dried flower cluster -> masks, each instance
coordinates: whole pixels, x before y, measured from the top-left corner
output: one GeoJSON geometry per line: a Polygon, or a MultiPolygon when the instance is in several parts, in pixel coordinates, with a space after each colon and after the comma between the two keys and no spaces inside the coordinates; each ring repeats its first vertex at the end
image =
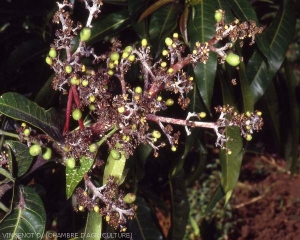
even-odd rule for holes
{"type": "MultiPolygon", "coordinates": [[[[189,113],[185,120],[163,117],[156,114],[174,104],[174,99],[163,99],[161,92],[166,91],[174,93],[177,98],[177,103],[185,110],[189,104],[190,100],[186,95],[193,87],[193,77],[184,72],[184,67],[190,64],[194,66],[199,62],[205,64],[211,51],[219,56],[220,63],[228,60],[227,49],[231,48],[236,40],[250,37],[253,45],[256,34],[261,33],[262,28],[257,27],[253,21],[243,22],[236,20],[229,24],[224,24],[224,11],[217,10],[222,16],[216,25],[216,35],[209,41],[204,43],[196,42],[194,48],[191,53],[184,56],[185,47],[176,32],[172,38],[165,38],[166,46],[159,61],[154,62],[150,54],[150,48],[146,39],[142,40],[140,45],[124,46],[115,38],[109,51],[99,55],[87,44],[92,32],[91,20],[99,14],[102,2],[98,0],[82,0],[90,14],[84,27],[81,23],[75,23],[71,20],[69,10],[74,6],[66,0],[62,4],[58,3],[58,9],[52,22],[62,25],[56,33],[57,34],[46,61],[54,71],[53,88],[68,95],[64,130],[65,142],[61,149],[65,158],[71,157],[78,159],[82,156],[95,157],[97,148],[101,145],[104,138],[110,150],[118,144],[127,157],[133,153],[137,146],[142,143],[148,143],[153,147],[155,156],[159,155],[157,150],[167,144],[161,139],[162,132],[171,146],[172,151],[176,151],[180,132],[174,132],[172,124],[181,125],[185,127],[187,134],[191,134],[189,128],[194,127],[202,127],[214,129],[217,135],[216,145],[222,147],[227,140],[222,129],[227,126],[237,126],[241,129],[241,133],[248,141],[253,131],[261,130],[262,124],[261,112],[241,114],[236,113],[230,106],[217,107],[216,111],[220,113],[219,121],[212,123],[190,120],[191,117],[197,117],[199,121],[202,113],[189,113]],[[139,64],[142,75],[143,86],[131,86],[126,80],[126,74],[132,64],[139,64]],[[85,126],[82,119],[82,111],[87,109],[94,120],[92,125],[85,126]],[[78,121],[79,129],[69,132],[71,114],[74,119],[78,121]],[[148,121],[156,122],[161,130],[150,130],[148,121]],[[93,58],[93,65],[87,67],[82,60],[86,58],[93,58]],[[222,40],[228,41],[221,47],[214,46],[222,40]],[[73,43],[80,30],[80,36],[78,45],[73,43]],[[107,132],[112,131],[108,138],[107,132]]],[[[81,189],[77,189],[77,198],[79,206],[86,207],[90,210],[99,205],[101,212],[109,223],[116,227],[125,223],[125,216],[134,217],[133,208],[127,208],[123,201],[123,195],[119,193],[117,185],[112,178],[108,180],[108,183],[100,188],[96,188],[86,176],[85,181],[90,193],[81,189]]]]}

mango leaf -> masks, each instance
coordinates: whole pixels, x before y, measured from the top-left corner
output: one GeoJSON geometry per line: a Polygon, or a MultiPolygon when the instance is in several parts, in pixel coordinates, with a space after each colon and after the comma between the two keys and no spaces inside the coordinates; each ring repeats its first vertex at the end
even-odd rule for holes
{"type": "Polygon", "coordinates": [[[225,22],[232,22],[234,19],[234,17],[231,10],[230,6],[227,1],[222,1],[218,0],[217,2],[218,6],[216,9],[221,9],[225,11],[225,22]]]}
{"type": "Polygon", "coordinates": [[[74,190],[78,184],[82,179],[85,174],[89,171],[93,164],[93,159],[88,158],[84,156],[83,155],[80,159],[80,166],[77,168],[71,169],[67,167],[66,168],[66,195],[68,199],[72,194],[74,190]]]}
{"type": "MultiPolygon", "coordinates": [[[[204,0],[194,7],[196,12],[195,18],[190,17],[188,25],[188,30],[190,41],[190,49],[193,50],[194,46],[197,41],[204,43],[213,37],[215,33],[215,24],[214,15],[215,11],[216,3],[215,1],[204,0]]],[[[207,109],[210,110],[211,108],[211,101],[213,92],[217,63],[217,54],[211,54],[206,64],[199,63],[194,70],[195,79],[199,93],[207,109]]]]}
{"type": "Polygon", "coordinates": [[[145,10],[146,0],[128,0],[128,9],[132,27],[133,27],[136,32],[141,39],[143,38],[147,38],[147,29],[146,20],[140,21],[138,23],[138,19],[141,15],[144,10],[145,10]]]}
{"type": "Polygon", "coordinates": [[[33,157],[29,154],[29,150],[27,146],[28,145],[23,144],[18,141],[6,141],[6,143],[11,149],[14,154],[15,160],[16,160],[16,164],[14,165],[12,165],[16,167],[16,176],[19,177],[23,176],[27,171],[30,167],[32,163],[33,159],[33,157]]]}
{"type": "Polygon", "coordinates": [[[168,238],[174,240],[179,240],[183,239],[184,236],[186,231],[186,226],[188,221],[189,213],[189,206],[187,194],[186,190],[186,186],[184,176],[184,172],[182,169],[176,176],[172,177],[171,181],[169,183],[170,188],[172,205],[171,218],[171,223],[172,221],[171,227],[168,234],[168,238]]]}
{"type": "Polygon", "coordinates": [[[11,174],[5,169],[4,168],[0,168],[0,175],[5,177],[5,180],[1,180],[0,182],[0,186],[2,183],[8,183],[10,181],[14,182],[14,180],[11,174]]]}
{"type": "Polygon", "coordinates": [[[59,123],[54,113],[51,109],[47,111],[25,97],[19,94],[15,93],[4,93],[0,98],[0,112],[5,115],[12,118],[17,120],[26,122],[38,128],[44,132],[56,141],[63,142],[63,138],[59,124],[59,123]]]}
{"type": "MultiPolygon", "coordinates": [[[[226,127],[226,137],[233,140],[226,142],[225,147],[231,151],[231,154],[227,154],[225,150],[221,150],[220,155],[221,169],[222,173],[221,184],[225,194],[225,200],[227,204],[235,187],[239,177],[242,160],[244,151],[243,148],[243,141],[241,135],[240,129],[236,127],[226,127]]],[[[225,81],[221,81],[223,99],[223,103],[228,105],[235,106],[232,99],[227,85],[225,81]]]]}
{"type": "Polygon", "coordinates": [[[291,148],[290,152],[288,152],[286,157],[289,163],[289,167],[292,177],[294,173],[295,173],[297,165],[298,154],[298,150],[299,128],[299,121],[300,123],[299,114],[299,107],[297,103],[297,99],[295,94],[296,84],[297,82],[291,65],[286,59],[284,62],[284,67],[286,76],[285,77],[285,81],[288,91],[288,100],[289,114],[290,116],[288,117],[289,121],[289,132],[291,136],[291,142],[290,146],[291,148]]]}
{"type": "Polygon", "coordinates": [[[164,39],[173,32],[177,25],[177,20],[179,12],[179,10],[174,4],[170,4],[163,7],[158,10],[154,13],[152,14],[149,25],[149,32],[150,40],[154,43],[156,43],[152,46],[155,47],[154,52],[158,52],[160,53],[161,51],[157,50],[162,48],[164,44],[164,39]]]}
{"type": "Polygon", "coordinates": [[[181,15],[179,25],[181,34],[185,43],[188,45],[188,25],[189,9],[189,5],[187,4],[185,4],[184,10],[182,14],[181,15]]]}
{"type": "Polygon", "coordinates": [[[0,229],[0,235],[2,239],[10,240],[17,239],[21,239],[40,240],[43,236],[45,228],[46,219],[46,215],[42,200],[38,195],[33,189],[29,187],[21,186],[19,192],[19,197],[18,204],[16,204],[10,214],[1,222],[0,229]]]}
{"type": "Polygon", "coordinates": [[[159,0],[157,1],[145,10],[140,17],[138,21],[139,22],[146,18],[146,17],[150,15],[158,9],[164,6],[165,5],[170,3],[174,3],[176,1],[174,0],[159,0]]]}
{"type": "Polygon", "coordinates": [[[153,215],[151,211],[151,210],[143,198],[138,197],[135,203],[136,207],[137,205],[136,215],[134,219],[128,223],[129,230],[132,234],[132,239],[147,240],[162,240],[164,239],[161,232],[160,233],[159,227],[155,225],[153,215]]]}
{"type": "Polygon", "coordinates": [[[86,223],[83,234],[84,237],[81,239],[86,240],[98,240],[101,238],[102,228],[102,218],[101,214],[98,213],[93,211],[90,211],[88,214],[86,223]]]}
{"type": "Polygon", "coordinates": [[[249,80],[251,89],[254,94],[254,102],[257,102],[265,92],[276,73],[279,69],[284,59],[287,50],[289,45],[293,38],[295,26],[295,17],[293,13],[292,1],[287,1],[287,3],[283,9],[283,11],[279,10],[275,19],[272,23],[270,27],[263,33],[263,37],[269,39],[270,51],[270,55],[267,64],[264,60],[263,56],[258,52],[253,55],[249,61],[247,68],[247,75],[249,80]]]}
{"type": "Polygon", "coordinates": [[[128,12],[128,10],[122,10],[118,12],[115,12],[107,16],[102,19],[99,19],[93,22],[92,34],[89,40],[88,39],[88,44],[92,44],[99,41],[108,36],[110,36],[114,35],[130,26],[130,20],[128,12]]]}
{"type": "Polygon", "coordinates": [[[213,209],[219,201],[221,201],[225,195],[224,191],[221,184],[215,189],[215,190],[205,210],[205,213],[207,213],[213,210],[213,209]]]}

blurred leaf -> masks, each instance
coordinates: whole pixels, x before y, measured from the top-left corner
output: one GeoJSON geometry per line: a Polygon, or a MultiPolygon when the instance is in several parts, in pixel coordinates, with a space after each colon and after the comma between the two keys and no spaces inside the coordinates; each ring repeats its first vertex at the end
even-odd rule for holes
{"type": "Polygon", "coordinates": [[[158,53],[162,52],[157,49],[159,49],[163,48],[164,44],[164,39],[168,36],[173,32],[177,25],[177,20],[179,12],[179,8],[177,8],[175,4],[171,4],[163,7],[158,10],[154,13],[152,14],[149,25],[149,33],[150,39],[153,44],[154,52],[160,52],[158,53]]]}
{"type": "Polygon", "coordinates": [[[92,34],[88,42],[88,44],[93,44],[99,41],[108,36],[110,36],[114,35],[130,26],[130,20],[128,12],[128,10],[122,10],[118,12],[115,12],[101,19],[98,19],[93,22],[92,34]]]}
{"type": "Polygon", "coordinates": [[[84,237],[81,239],[86,240],[98,240],[101,238],[102,228],[102,215],[98,213],[93,211],[89,211],[86,222],[85,227],[83,234],[84,237]]]}
{"type": "Polygon", "coordinates": [[[167,4],[172,3],[176,2],[174,1],[176,0],[159,0],[157,1],[145,10],[140,17],[138,21],[139,22],[141,21],[150,15],[158,9],[162,7],[167,4]]]}
{"type": "Polygon", "coordinates": [[[132,239],[147,240],[162,240],[163,238],[162,234],[159,229],[155,224],[151,211],[149,207],[146,203],[144,199],[138,197],[135,203],[136,207],[137,205],[136,215],[134,219],[128,223],[129,229],[128,229],[132,234],[132,239]]]}
{"type": "Polygon", "coordinates": [[[53,109],[47,110],[47,111],[25,97],[19,94],[15,93],[4,93],[0,98],[0,112],[5,115],[14,119],[26,122],[38,128],[47,134],[56,141],[63,142],[63,138],[59,124],[58,120],[55,116],[53,109]]]}
{"type": "Polygon", "coordinates": [[[181,240],[184,236],[186,231],[186,227],[189,215],[189,206],[184,176],[184,172],[182,169],[177,175],[172,177],[171,181],[169,183],[171,195],[172,204],[171,219],[172,222],[171,227],[168,234],[168,239],[177,240],[181,240]]]}
{"type": "Polygon", "coordinates": [[[16,162],[16,173],[17,177],[20,177],[24,175],[30,167],[32,163],[33,159],[33,156],[30,155],[29,152],[28,146],[18,141],[6,141],[6,144],[9,145],[9,146],[14,154],[14,155],[16,162]]]}
{"type": "Polygon", "coordinates": [[[106,162],[103,177],[103,183],[104,185],[107,181],[109,176],[113,176],[120,186],[124,180],[123,175],[123,174],[126,162],[126,158],[124,152],[122,151],[120,152],[121,156],[120,159],[115,159],[110,152],[106,162]]]}
{"type": "Polygon", "coordinates": [[[295,27],[295,17],[293,13],[292,1],[288,1],[286,5],[283,9],[283,11],[278,11],[276,18],[263,34],[263,37],[269,39],[270,47],[270,57],[268,60],[268,64],[265,62],[262,56],[259,52],[254,53],[254,54],[249,61],[247,68],[247,75],[249,80],[251,89],[254,94],[254,102],[257,102],[261,97],[270,84],[274,76],[279,69],[284,59],[286,52],[291,41],[292,41],[295,27]]]}
{"type": "Polygon", "coordinates": [[[84,156],[83,155],[80,159],[80,166],[77,168],[71,169],[67,167],[66,168],[66,195],[68,199],[72,194],[74,190],[79,183],[82,179],[85,174],[89,171],[93,164],[93,159],[88,158],[84,156]]]}
{"type": "MultiPolygon", "coordinates": [[[[204,43],[213,37],[215,33],[215,24],[214,15],[216,6],[215,1],[203,0],[199,4],[195,6],[196,14],[195,18],[193,19],[190,17],[188,25],[188,30],[190,41],[190,49],[193,50],[194,46],[197,41],[204,43]]],[[[209,59],[206,64],[198,63],[194,71],[195,75],[195,79],[199,93],[203,100],[209,112],[211,108],[211,101],[213,92],[217,63],[217,55],[212,53],[209,57],[209,59]]]]}
{"type": "Polygon", "coordinates": [[[52,82],[54,75],[53,73],[53,75],[49,77],[45,84],[40,89],[34,100],[39,106],[46,108],[47,108],[52,105],[51,104],[55,96],[56,94],[57,96],[57,91],[54,90],[52,86],[52,82]]]}
{"type": "MultiPolygon", "coordinates": [[[[6,169],[2,168],[0,168],[0,175],[4,176],[6,178],[5,180],[1,180],[0,183],[0,184],[9,182],[10,181],[14,182],[14,180],[12,176],[6,169]]],[[[1,193],[0,196],[2,196],[1,193]]]]}
{"type": "Polygon", "coordinates": [[[39,240],[42,238],[45,228],[46,219],[46,215],[42,200],[34,190],[29,187],[21,186],[19,192],[19,197],[18,204],[15,204],[15,206],[11,213],[1,222],[0,227],[0,234],[2,238],[7,240],[20,239],[18,236],[27,236],[21,239],[39,240]]]}
{"type": "Polygon", "coordinates": [[[225,195],[224,191],[221,184],[215,189],[215,190],[213,194],[213,195],[209,201],[209,202],[205,210],[205,213],[207,213],[213,210],[213,209],[219,201],[221,201],[225,195]]]}
{"type": "Polygon", "coordinates": [[[284,79],[285,79],[285,83],[287,87],[288,93],[288,101],[289,115],[288,119],[290,124],[289,125],[289,132],[292,138],[290,148],[291,146],[291,151],[287,153],[286,159],[287,157],[289,164],[289,168],[291,172],[292,177],[296,170],[298,157],[299,155],[298,145],[299,133],[299,107],[297,103],[297,100],[295,92],[297,81],[292,68],[291,64],[286,60],[284,62],[284,68],[286,76],[284,79]]]}

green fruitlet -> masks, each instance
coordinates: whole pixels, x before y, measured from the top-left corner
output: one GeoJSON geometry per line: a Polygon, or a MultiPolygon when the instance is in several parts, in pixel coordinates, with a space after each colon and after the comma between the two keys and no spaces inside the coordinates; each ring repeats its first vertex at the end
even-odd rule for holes
{"type": "Polygon", "coordinates": [[[113,76],[114,75],[114,71],[110,70],[109,69],[107,73],[109,76],[113,76]]]}
{"type": "Polygon", "coordinates": [[[121,153],[118,151],[114,149],[113,148],[110,152],[110,156],[111,155],[113,159],[118,160],[121,158],[121,153]]]}
{"type": "Polygon", "coordinates": [[[165,40],[165,43],[167,46],[171,46],[173,42],[174,41],[170,38],[168,36],[165,40]]]}
{"type": "Polygon", "coordinates": [[[122,58],[124,59],[128,58],[129,54],[128,52],[124,51],[122,54],[122,58]]]}
{"type": "Polygon", "coordinates": [[[122,106],[118,108],[118,112],[122,114],[123,113],[125,112],[125,108],[126,107],[122,106]]]}
{"type": "Polygon", "coordinates": [[[83,41],[88,41],[90,39],[91,35],[91,28],[86,27],[82,29],[80,33],[80,40],[83,41]]]}
{"type": "Polygon", "coordinates": [[[74,120],[78,120],[81,119],[82,115],[82,113],[80,109],[74,109],[72,113],[72,116],[74,120]]]}
{"type": "Polygon", "coordinates": [[[57,54],[56,50],[53,48],[51,48],[48,54],[51,58],[56,58],[57,54]]]}
{"type": "Polygon", "coordinates": [[[52,59],[50,58],[52,57],[46,57],[46,59],[45,60],[48,65],[52,65],[53,63],[52,59]]]}
{"type": "Polygon", "coordinates": [[[171,99],[167,99],[166,104],[168,106],[172,106],[174,104],[174,100],[170,98],[171,99]]]}
{"type": "Polygon", "coordinates": [[[89,151],[92,153],[96,152],[98,148],[98,146],[95,142],[93,145],[92,143],[89,147],[89,151]]]}
{"type": "Polygon", "coordinates": [[[26,137],[30,135],[31,132],[30,129],[26,128],[23,133],[25,135],[23,136],[27,136],[26,137]]]}
{"type": "Polygon", "coordinates": [[[132,50],[133,49],[132,46],[126,46],[124,50],[124,52],[130,53],[132,50]]]}
{"type": "Polygon", "coordinates": [[[204,112],[200,112],[199,115],[200,118],[205,118],[206,117],[206,113],[204,112]]]}
{"type": "Polygon", "coordinates": [[[42,156],[43,158],[43,159],[47,160],[51,159],[52,153],[52,149],[47,147],[46,147],[42,156]]]}
{"type": "Polygon", "coordinates": [[[159,138],[161,137],[161,133],[159,131],[155,130],[152,132],[152,135],[153,137],[158,139],[159,138]]]}
{"type": "Polygon", "coordinates": [[[74,158],[72,157],[71,157],[67,159],[65,163],[68,168],[70,169],[74,169],[76,165],[76,162],[74,158]]]}
{"type": "Polygon", "coordinates": [[[32,145],[29,149],[29,152],[31,156],[38,156],[42,151],[42,149],[40,145],[36,144],[32,145]]]}
{"type": "Polygon", "coordinates": [[[118,61],[120,57],[120,54],[117,52],[112,52],[110,55],[110,59],[113,61],[118,61]]]}
{"type": "Polygon", "coordinates": [[[223,16],[222,11],[223,10],[216,10],[215,13],[214,17],[215,17],[216,22],[221,22],[223,16]]]}
{"type": "Polygon", "coordinates": [[[85,87],[88,86],[89,81],[85,79],[83,80],[82,80],[81,84],[83,84],[81,85],[85,87]]]}
{"type": "Polygon", "coordinates": [[[124,200],[124,202],[129,204],[133,203],[136,199],[136,194],[132,193],[127,193],[129,194],[126,194],[123,200],[124,200]]]}
{"type": "Polygon", "coordinates": [[[253,140],[252,139],[252,135],[251,134],[247,134],[246,136],[246,140],[249,141],[253,140]]]}
{"type": "Polygon", "coordinates": [[[135,93],[140,94],[142,93],[142,88],[139,86],[138,85],[135,89],[135,93]]]}
{"type": "Polygon", "coordinates": [[[100,209],[99,206],[95,205],[97,206],[94,206],[94,210],[97,214],[98,213],[100,209]]]}
{"type": "Polygon", "coordinates": [[[65,69],[66,73],[70,74],[72,71],[72,67],[68,65],[68,66],[65,67],[65,69]]]}
{"type": "Polygon", "coordinates": [[[133,62],[135,59],[135,55],[130,55],[128,58],[129,61],[133,62]]]}
{"type": "Polygon", "coordinates": [[[236,66],[239,65],[240,61],[240,57],[237,55],[233,53],[229,53],[226,57],[226,59],[225,59],[228,64],[232,66],[236,66]]]}
{"type": "Polygon", "coordinates": [[[175,152],[176,150],[177,152],[177,148],[173,145],[171,148],[171,151],[175,152]]]}
{"type": "Polygon", "coordinates": [[[142,39],[141,44],[143,47],[146,47],[148,43],[147,40],[148,39],[142,39]]]}

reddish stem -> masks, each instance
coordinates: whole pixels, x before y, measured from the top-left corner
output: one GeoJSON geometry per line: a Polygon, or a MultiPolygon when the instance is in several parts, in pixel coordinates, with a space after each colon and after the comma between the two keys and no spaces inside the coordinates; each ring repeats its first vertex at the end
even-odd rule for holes
{"type": "Polygon", "coordinates": [[[67,104],[66,115],[65,119],[64,132],[65,133],[69,132],[70,121],[70,117],[72,108],[73,92],[71,88],[69,91],[69,92],[67,104]]]}

